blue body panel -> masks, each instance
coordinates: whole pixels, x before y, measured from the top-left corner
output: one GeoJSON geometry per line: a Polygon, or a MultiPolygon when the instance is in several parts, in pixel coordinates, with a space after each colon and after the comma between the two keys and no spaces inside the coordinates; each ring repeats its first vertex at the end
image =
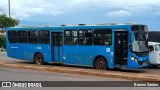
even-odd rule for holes
{"type": "MultiPolygon", "coordinates": [[[[10,30],[50,30],[50,36],[52,32],[60,32],[64,33],[64,31],[64,30],[68,29],[72,30],[73,29],[99,29],[104,28],[102,29],[111,28],[112,30],[112,45],[108,46],[98,46],[94,45],[90,46],[70,45],[64,45],[64,34],[63,35],[63,46],[60,46],[59,49],[60,56],[58,56],[58,47],[56,46],[52,47],[52,44],[23,44],[9,43],[8,38],[9,37],[7,36],[6,40],[7,48],[7,54],[9,57],[32,61],[34,58],[35,53],[39,52],[40,53],[42,54],[44,58],[44,62],[61,62],[61,63],[74,65],[85,66],[93,67],[94,59],[98,56],[103,56],[107,60],[109,69],[110,68],[114,68],[115,67],[114,62],[114,32],[118,30],[119,29],[126,29],[123,31],[126,31],[131,32],[130,27],[130,25],[117,25],[113,26],[74,26],[56,27],[46,27],[28,28],[7,28],[7,31],[10,30]],[[54,54],[54,60],[52,60],[52,54],[54,54]],[[55,53],[52,53],[52,49],[53,51],[55,53]]],[[[147,55],[143,57],[139,57],[130,51],[129,47],[128,48],[128,52],[127,65],[124,67],[131,68],[137,68],[141,67],[138,62],[136,62],[130,59],[131,56],[133,56],[137,58],[138,60],[143,61],[147,61],[149,60],[149,56],[147,55]]],[[[129,35],[128,35],[128,38],[132,37],[129,35]]],[[[130,42],[130,39],[127,41],[130,42]]],[[[51,38],[50,41],[51,42],[52,42],[51,38]]],[[[8,35],[8,31],[7,33],[7,35],[8,35]]],[[[129,45],[129,43],[127,44],[129,45]]]]}
{"type": "Polygon", "coordinates": [[[36,45],[32,44],[34,45],[29,44],[25,45],[27,44],[13,44],[6,46],[8,47],[7,49],[7,53],[9,57],[15,58],[19,59],[32,61],[36,52],[38,52],[42,54],[44,58],[44,61],[47,62],[52,62],[51,59],[51,50],[50,45],[38,45],[34,44],[36,45]]]}
{"type": "MultiPolygon", "coordinates": [[[[111,48],[111,52],[112,50],[112,48],[111,47],[97,46],[64,46],[63,50],[64,56],[63,54],[64,63],[67,64],[72,64],[77,65],[88,66],[92,67],[93,65],[93,60],[94,60],[96,56],[100,56],[100,55],[105,57],[108,60],[113,60],[113,56],[110,52],[106,52],[106,48],[111,48]]],[[[113,67],[113,63],[112,62],[108,62],[109,66],[109,67],[113,67]]]]}

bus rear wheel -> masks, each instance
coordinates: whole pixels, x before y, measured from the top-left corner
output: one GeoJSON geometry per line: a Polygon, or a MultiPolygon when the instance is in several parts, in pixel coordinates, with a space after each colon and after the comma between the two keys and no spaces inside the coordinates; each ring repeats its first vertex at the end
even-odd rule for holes
{"type": "Polygon", "coordinates": [[[98,57],[95,61],[94,66],[95,69],[99,69],[104,70],[108,69],[108,64],[105,58],[101,57],[98,57]]]}
{"type": "Polygon", "coordinates": [[[43,65],[44,64],[44,60],[42,55],[38,53],[38,55],[37,53],[34,57],[34,62],[39,65],[43,65]]]}

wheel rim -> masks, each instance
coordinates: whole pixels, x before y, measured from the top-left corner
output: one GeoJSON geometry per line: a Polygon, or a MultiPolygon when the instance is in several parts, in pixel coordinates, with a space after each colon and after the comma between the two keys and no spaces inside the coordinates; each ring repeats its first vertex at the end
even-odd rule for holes
{"type": "Polygon", "coordinates": [[[96,59],[94,63],[94,68],[97,69],[105,70],[108,69],[108,64],[106,59],[102,57],[100,57],[96,59]]]}
{"type": "Polygon", "coordinates": [[[99,69],[103,69],[104,67],[105,66],[103,61],[99,61],[98,63],[98,67],[99,69]]]}

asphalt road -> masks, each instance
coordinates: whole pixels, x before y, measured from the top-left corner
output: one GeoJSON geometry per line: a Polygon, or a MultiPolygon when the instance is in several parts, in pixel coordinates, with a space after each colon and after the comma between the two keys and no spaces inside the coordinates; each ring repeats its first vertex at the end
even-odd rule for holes
{"type": "MultiPolygon", "coordinates": [[[[101,77],[93,76],[79,75],[71,74],[61,73],[49,72],[33,70],[16,69],[0,67],[0,81],[129,81],[124,79],[111,78],[101,77]]],[[[51,88],[0,88],[0,90],[33,90],[66,90],[99,90],[107,90],[105,89],[112,90],[129,90],[127,89],[134,90],[159,90],[159,88],[151,87],[58,87],[55,87],[51,88]]],[[[6,57],[6,53],[2,53],[1,51],[0,56],[0,60],[4,61],[19,62],[25,62],[20,60],[14,59],[13,59],[6,57]]],[[[151,73],[156,72],[160,73],[158,70],[159,69],[143,69],[147,72],[144,73],[151,73]]],[[[114,82],[110,82],[113,84],[114,84],[114,82]]]]}
{"type": "Polygon", "coordinates": [[[64,73],[48,72],[43,71],[31,70],[19,69],[13,68],[15,69],[0,67],[0,81],[126,81],[128,80],[113,78],[108,78],[102,77],[90,76],[82,75],[68,74],[64,73]]]}

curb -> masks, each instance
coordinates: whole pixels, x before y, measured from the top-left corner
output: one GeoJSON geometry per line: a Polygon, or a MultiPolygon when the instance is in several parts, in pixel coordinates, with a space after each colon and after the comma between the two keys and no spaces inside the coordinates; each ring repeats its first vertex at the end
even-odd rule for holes
{"type": "Polygon", "coordinates": [[[93,70],[86,69],[80,68],[81,69],[77,68],[67,68],[69,67],[64,68],[56,66],[51,66],[35,65],[36,66],[25,64],[14,64],[10,63],[0,62],[0,66],[3,67],[17,68],[20,69],[29,69],[36,70],[47,71],[51,72],[66,73],[72,74],[87,75],[94,76],[107,77],[114,78],[127,79],[135,81],[160,81],[160,75],[154,75],[139,73],[132,73],[111,71],[93,70]]]}

